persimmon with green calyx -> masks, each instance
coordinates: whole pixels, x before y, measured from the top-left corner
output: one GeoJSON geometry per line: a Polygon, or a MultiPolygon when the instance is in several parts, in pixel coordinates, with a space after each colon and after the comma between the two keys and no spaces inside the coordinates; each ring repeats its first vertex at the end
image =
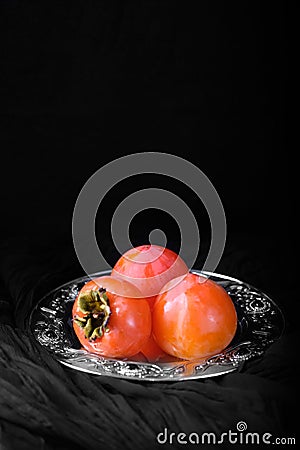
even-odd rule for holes
{"type": "Polygon", "coordinates": [[[219,353],[229,345],[235,334],[237,327],[237,316],[235,307],[230,297],[222,287],[208,278],[191,273],[179,281],[173,280],[164,287],[164,292],[157,296],[152,312],[153,330],[153,336],[157,343],[165,352],[178,358],[191,360],[204,358],[219,353]]]}
{"type": "Polygon", "coordinates": [[[124,280],[118,280],[110,276],[103,276],[92,280],[84,285],[80,291],[74,303],[72,312],[73,320],[73,327],[78,338],[83,347],[90,352],[99,354],[106,357],[119,358],[127,358],[132,356],[138,354],[149,338],[151,334],[152,321],[150,308],[147,301],[141,297],[141,294],[137,287],[124,280]]]}

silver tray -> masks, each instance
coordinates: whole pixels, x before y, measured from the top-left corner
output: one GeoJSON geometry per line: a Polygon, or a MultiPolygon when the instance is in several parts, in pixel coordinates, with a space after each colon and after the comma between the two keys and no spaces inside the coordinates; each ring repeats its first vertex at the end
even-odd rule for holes
{"type": "Polygon", "coordinates": [[[43,346],[61,363],[73,369],[93,374],[140,381],[178,381],[216,376],[234,371],[240,368],[244,361],[257,357],[262,356],[268,347],[281,336],[284,326],[284,318],[279,308],[268,296],[257,289],[237,279],[218,274],[193,270],[194,273],[208,275],[214,281],[223,286],[231,297],[236,307],[238,318],[238,326],[236,334],[229,347],[222,352],[204,360],[185,361],[177,359],[171,362],[163,363],[152,363],[122,359],[105,358],[82,349],[72,327],[71,314],[73,303],[80,289],[91,278],[110,274],[109,270],[76,279],[65,284],[52,291],[40,300],[32,312],[30,319],[30,328],[36,340],[43,346]]]}

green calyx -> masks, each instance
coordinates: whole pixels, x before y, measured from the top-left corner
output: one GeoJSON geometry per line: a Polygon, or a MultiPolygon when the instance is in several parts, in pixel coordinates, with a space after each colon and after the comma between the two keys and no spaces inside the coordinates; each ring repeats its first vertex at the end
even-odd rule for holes
{"type": "Polygon", "coordinates": [[[109,300],[106,294],[106,290],[102,288],[98,291],[93,290],[89,291],[86,291],[79,295],[78,304],[79,310],[85,315],[81,317],[74,315],[74,322],[79,326],[84,329],[85,337],[92,341],[102,337],[104,333],[109,331],[107,325],[111,311],[109,305],[109,300]]]}

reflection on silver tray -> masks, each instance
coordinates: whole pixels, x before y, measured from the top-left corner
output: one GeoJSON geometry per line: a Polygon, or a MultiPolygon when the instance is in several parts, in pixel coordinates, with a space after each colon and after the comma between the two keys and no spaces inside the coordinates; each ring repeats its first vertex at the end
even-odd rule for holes
{"type": "MultiPolygon", "coordinates": [[[[236,279],[223,275],[193,270],[194,273],[208,275],[211,279],[224,287],[234,302],[238,316],[238,328],[235,336],[230,346],[221,353],[204,360],[196,360],[190,361],[178,360],[166,363],[150,363],[128,360],[106,358],[83,350],[72,328],[71,313],[73,303],[80,289],[91,278],[87,276],[72,281],[47,294],[38,304],[32,312],[30,320],[31,330],[37,341],[43,346],[61,363],[74,369],[98,375],[144,381],[176,381],[209,377],[224,374],[238,369],[244,361],[261,356],[270,345],[281,336],[284,326],[284,320],[281,312],[275,303],[265,294],[253,287],[236,279]]],[[[92,279],[97,276],[108,275],[110,271],[104,271],[91,275],[92,279]]]]}

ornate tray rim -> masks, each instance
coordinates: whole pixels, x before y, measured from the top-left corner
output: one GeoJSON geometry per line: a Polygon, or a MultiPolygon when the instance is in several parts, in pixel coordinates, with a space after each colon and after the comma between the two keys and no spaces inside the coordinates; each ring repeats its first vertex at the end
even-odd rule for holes
{"type": "MultiPolygon", "coordinates": [[[[73,303],[78,291],[74,286],[87,281],[91,278],[110,274],[109,270],[102,271],[80,277],[63,284],[50,291],[39,300],[31,312],[29,320],[29,327],[36,340],[43,346],[63,365],[76,370],[91,374],[131,380],[159,382],[192,380],[218,376],[232,372],[241,368],[245,361],[261,356],[270,345],[282,336],[285,325],[283,313],[275,302],[266,294],[247,283],[227,275],[192,269],[191,272],[198,274],[203,274],[212,278],[217,278],[220,284],[225,283],[231,283],[231,290],[234,286],[237,292],[233,295],[229,288],[230,296],[236,296],[240,295],[240,299],[244,299],[248,294],[248,299],[243,306],[244,310],[250,308],[241,318],[250,321],[254,329],[249,339],[238,341],[220,353],[201,361],[197,360],[189,361],[181,360],[165,363],[140,362],[132,360],[107,358],[90,353],[83,349],[74,349],[69,346],[60,348],[62,343],[60,338],[65,339],[67,325],[65,319],[67,305],[73,303]],[[45,300],[66,289],[73,290],[72,295],[64,299],[65,310],[60,309],[60,317],[56,315],[58,310],[62,303],[63,293],[59,299],[57,310],[40,306],[45,300]],[[48,323],[50,331],[57,326],[58,338],[51,341],[51,336],[47,339],[44,331],[37,328],[39,321],[33,322],[34,314],[44,315],[48,322],[41,322],[42,326],[48,323]],[[276,332],[272,334],[272,322],[268,323],[271,315],[275,315],[279,322],[276,332]],[[267,329],[255,328],[255,322],[260,323],[260,320],[267,329]],[[251,302],[262,303],[262,306],[251,306],[251,302]]],[[[233,299],[237,308],[238,301],[233,299]]]]}

